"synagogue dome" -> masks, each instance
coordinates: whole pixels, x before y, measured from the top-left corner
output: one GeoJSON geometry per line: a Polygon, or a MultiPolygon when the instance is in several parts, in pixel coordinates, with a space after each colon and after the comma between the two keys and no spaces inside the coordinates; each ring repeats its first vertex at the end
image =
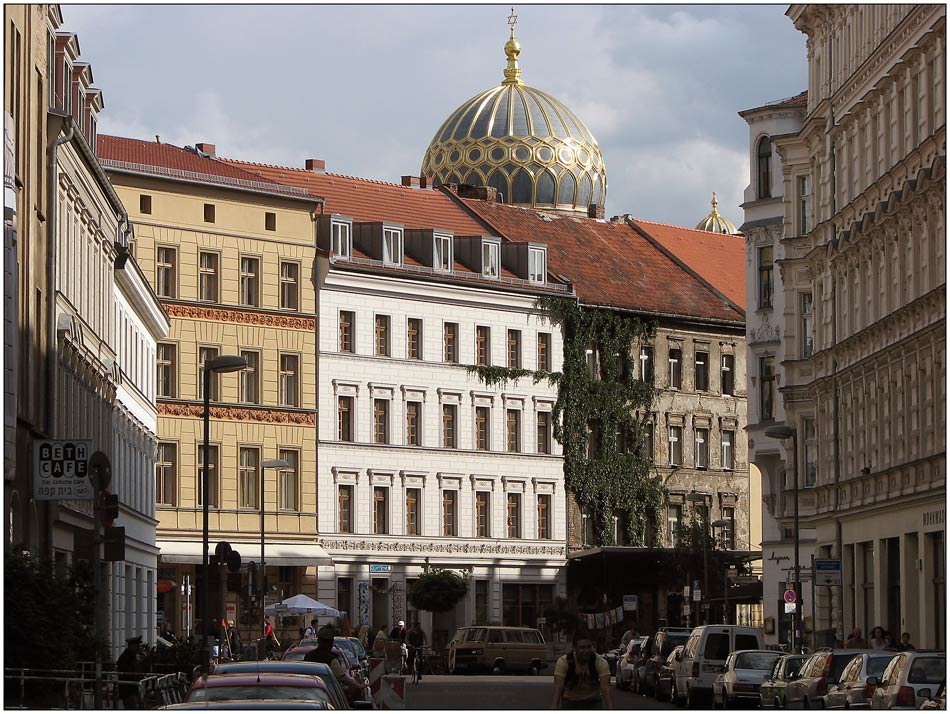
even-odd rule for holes
{"type": "Polygon", "coordinates": [[[711,203],[712,209],[710,213],[696,225],[696,229],[706,231],[728,234],[737,234],[738,232],[734,224],[725,217],[718,213],[717,208],[718,202],[714,191],[711,203]]]}

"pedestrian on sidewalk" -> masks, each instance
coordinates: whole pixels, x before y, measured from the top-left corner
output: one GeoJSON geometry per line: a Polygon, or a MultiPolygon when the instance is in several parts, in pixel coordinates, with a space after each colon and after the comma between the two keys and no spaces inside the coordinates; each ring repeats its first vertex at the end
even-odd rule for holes
{"type": "Polygon", "coordinates": [[[141,665],[141,656],[142,636],[136,636],[127,640],[127,647],[116,660],[116,669],[119,674],[119,695],[122,700],[125,709],[142,709],[140,694],[139,682],[142,678],[141,665]]]}
{"type": "Polygon", "coordinates": [[[555,664],[554,675],[554,690],[551,709],[599,709],[603,708],[614,709],[610,684],[610,673],[609,666],[605,658],[595,653],[591,635],[583,630],[576,630],[572,638],[572,651],[560,657],[555,664]]]}

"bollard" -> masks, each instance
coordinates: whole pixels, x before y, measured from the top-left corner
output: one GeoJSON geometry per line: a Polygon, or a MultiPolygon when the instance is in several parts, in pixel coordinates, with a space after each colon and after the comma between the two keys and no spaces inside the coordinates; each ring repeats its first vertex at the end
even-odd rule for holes
{"type": "Polygon", "coordinates": [[[378,707],[379,702],[378,698],[381,679],[384,673],[385,667],[385,658],[370,658],[369,663],[369,685],[374,701],[378,707]]]}

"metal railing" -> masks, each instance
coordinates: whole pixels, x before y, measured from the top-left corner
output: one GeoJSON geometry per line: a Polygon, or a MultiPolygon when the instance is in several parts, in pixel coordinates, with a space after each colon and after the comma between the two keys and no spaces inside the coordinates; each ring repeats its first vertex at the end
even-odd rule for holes
{"type": "MultiPolygon", "coordinates": [[[[57,670],[26,668],[6,668],[4,674],[5,685],[4,708],[46,708],[55,706],[53,692],[60,687],[62,692],[61,706],[65,709],[94,709],[95,674],[84,667],[78,670],[57,670]],[[44,690],[44,702],[27,701],[27,690],[29,682],[42,682],[44,690]]],[[[103,671],[102,676],[102,700],[104,709],[117,709],[120,701],[119,685],[135,683],[138,687],[140,700],[146,708],[181,702],[188,690],[191,679],[185,673],[159,674],[151,672],[135,673],[122,673],[115,671],[103,671]],[[141,678],[136,683],[121,679],[130,675],[141,678]]]]}

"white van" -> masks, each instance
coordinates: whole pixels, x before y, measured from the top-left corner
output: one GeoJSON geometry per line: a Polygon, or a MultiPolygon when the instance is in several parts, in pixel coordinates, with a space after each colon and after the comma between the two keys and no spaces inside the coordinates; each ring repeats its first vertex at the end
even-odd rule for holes
{"type": "Polygon", "coordinates": [[[685,702],[689,708],[697,707],[701,700],[711,700],[713,683],[716,677],[720,674],[729,654],[738,650],[764,650],[764,636],[760,629],[750,627],[731,625],[703,625],[693,629],[681,654],[681,658],[677,666],[672,696],[673,701],[677,703],[685,702]]]}

